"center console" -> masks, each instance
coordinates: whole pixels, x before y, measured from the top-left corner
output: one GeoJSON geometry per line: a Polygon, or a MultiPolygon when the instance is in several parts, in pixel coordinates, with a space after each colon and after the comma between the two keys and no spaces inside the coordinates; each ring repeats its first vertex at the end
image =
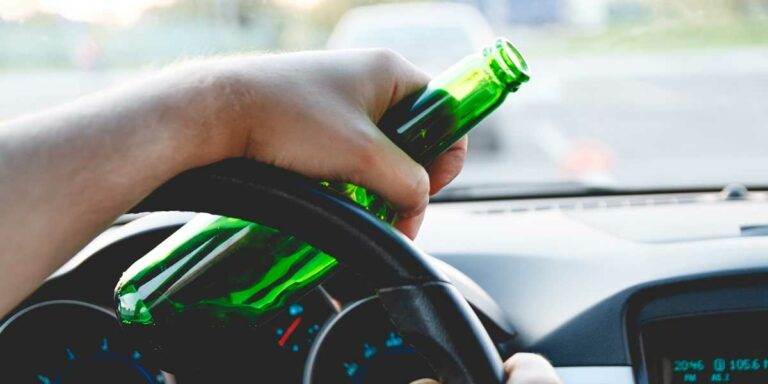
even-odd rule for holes
{"type": "Polygon", "coordinates": [[[630,341],[636,384],[709,384],[720,383],[743,384],[768,384],[768,280],[764,277],[752,278],[706,280],[693,283],[655,287],[641,297],[627,313],[628,319],[627,336],[630,341]]]}
{"type": "Polygon", "coordinates": [[[649,383],[657,384],[720,383],[756,384],[768,384],[768,312],[741,312],[735,313],[694,316],[652,321],[646,324],[640,329],[642,348],[646,363],[649,383]]]}

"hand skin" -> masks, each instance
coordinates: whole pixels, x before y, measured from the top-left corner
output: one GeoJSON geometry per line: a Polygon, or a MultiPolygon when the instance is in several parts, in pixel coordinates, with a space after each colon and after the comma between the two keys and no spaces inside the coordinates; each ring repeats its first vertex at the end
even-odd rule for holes
{"type": "MultiPolygon", "coordinates": [[[[562,384],[553,367],[545,358],[537,354],[525,353],[517,353],[504,362],[504,367],[508,377],[506,384],[562,384]]],[[[410,384],[439,384],[437,381],[430,379],[419,379],[410,384]]]]}
{"type": "Polygon", "coordinates": [[[370,188],[392,203],[400,213],[396,225],[406,236],[415,237],[429,197],[455,177],[462,167],[467,141],[460,141],[425,170],[396,147],[374,125],[390,106],[425,85],[429,78],[399,56],[387,50],[358,51],[312,52],[265,56],[243,56],[196,61],[180,65],[120,88],[96,94],[60,107],[0,124],[0,245],[0,317],[26,297],[54,271],[119,216],[167,180],[182,171],[232,157],[246,157],[321,179],[347,181],[370,188]]]}

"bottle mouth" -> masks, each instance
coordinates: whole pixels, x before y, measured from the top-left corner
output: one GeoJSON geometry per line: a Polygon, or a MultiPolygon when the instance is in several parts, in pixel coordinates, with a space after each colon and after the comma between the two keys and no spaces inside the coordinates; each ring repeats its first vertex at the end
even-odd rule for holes
{"type": "Polygon", "coordinates": [[[508,84],[511,91],[515,91],[522,83],[527,82],[530,78],[530,73],[527,63],[518,49],[508,40],[504,38],[498,38],[495,42],[493,51],[497,55],[496,60],[498,64],[501,68],[504,74],[504,81],[508,84]]]}

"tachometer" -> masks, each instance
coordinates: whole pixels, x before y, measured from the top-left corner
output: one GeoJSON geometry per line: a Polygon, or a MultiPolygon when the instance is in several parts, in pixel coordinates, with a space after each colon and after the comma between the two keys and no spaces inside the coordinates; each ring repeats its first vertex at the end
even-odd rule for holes
{"type": "Polygon", "coordinates": [[[173,382],[173,377],[147,363],[140,352],[126,341],[112,313],[100,307],[83,302],[62,300],[45,302],[28,307],[14,315],[0,327],[0,361],[3,367],[0,378],[1,382],[46,384],[93,383],[156,384],[173,382]]]}
{"type": "Polygon", "coordinates": [[[356,303],[344,309],[341,314],[323,329],[311,351],[305,371],[304,384],[314,383],[395,384],[408,383],[421,378],[435,378],[435,374],[422,356],[417,353],[398,333],[390,321],[380,302],[373,297],[356,303]]]}

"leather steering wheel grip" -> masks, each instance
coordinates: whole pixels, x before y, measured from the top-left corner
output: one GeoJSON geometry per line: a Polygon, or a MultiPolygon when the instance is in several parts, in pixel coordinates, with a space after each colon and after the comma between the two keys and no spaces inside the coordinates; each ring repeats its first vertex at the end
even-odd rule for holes
{"type": "Polygon", "coordinates": [[[202,212],[239,218],[264,224],[293,235],[325,251],[371,282],[392,320],[407,340],[426,358],[443,383],[470,383],[485,384],[502,383],[504,379],[502,360],[488,334],[467,302],[448,280],[409,239],[343,197],[300,175],[246,159],[232,159],[185,172],[167,182],[134,207],[130,212],[177,211],[202,212]]]}

